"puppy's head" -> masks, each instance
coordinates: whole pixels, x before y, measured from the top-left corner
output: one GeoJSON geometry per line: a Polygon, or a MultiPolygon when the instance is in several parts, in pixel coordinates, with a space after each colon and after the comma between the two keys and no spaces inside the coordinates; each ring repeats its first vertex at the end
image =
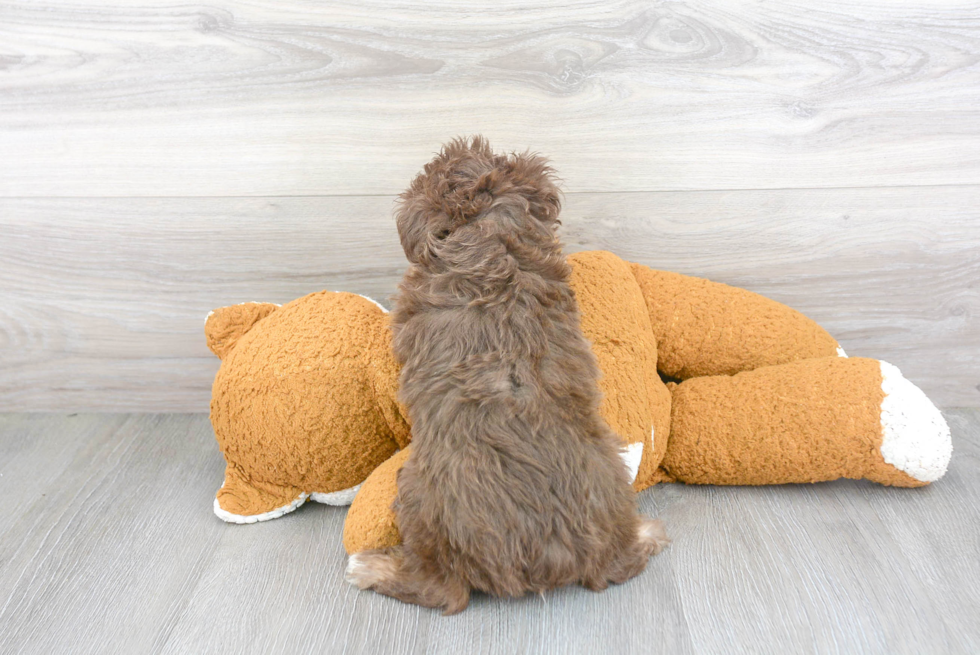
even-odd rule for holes
{"type": "Polygon", "coordinates": [[[396,212],[397,226],[403,248],[410,262],[422,265],[432,262],[447,245],[469,234],[506,236],[536,243],[555,243],[554,233],[559,223],[560,198],[553,171],[543,157],[528,153],[494,154],[485,138],[477,136],[470,138],[458,138],[447,144],[413,181],[409,189],[400,196],[400,204],[396,212]]]}

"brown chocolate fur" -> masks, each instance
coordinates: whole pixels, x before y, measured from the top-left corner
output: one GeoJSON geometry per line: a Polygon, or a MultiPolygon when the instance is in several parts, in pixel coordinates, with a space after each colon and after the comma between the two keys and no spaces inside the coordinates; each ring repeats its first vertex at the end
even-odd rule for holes
{"type": "Polygon", "coordinates": [[[546,160],[530,154],[495,155],[482,137],[449,143],[404,192],[396,218],[402,245],[410,262],[392,317],[395,354],[402,364],[400,399],[408,408],[412,422],[413,450],[398,476],[398,496],[394,506],[403,545],[354,555],[347,570],[350,582],[405,601],[456,613],[466,607],[471,589],[502,596],[521,596],[576,582],[597,591],[638,574],[667,541],[660,522],[640,517],[620,453],[622,442],[599,416],[598,366],[579,326],[579,316],[557,230],[560,199],[546,160]]]}

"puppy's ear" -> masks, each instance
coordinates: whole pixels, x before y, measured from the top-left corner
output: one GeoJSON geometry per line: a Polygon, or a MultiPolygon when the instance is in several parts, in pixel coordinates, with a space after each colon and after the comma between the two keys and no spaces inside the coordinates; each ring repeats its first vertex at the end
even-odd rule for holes
{"type": "Polygon", "coordinates": [[[428,227],[428,222],[425,209],[419,202],[403,196],[396,210],[396,224],[402,247],[408,260],[413,264],[417,264],[424,253],[426,246],[428,227]]]}
{"type": "Polygon", "coordinates": [[[430,202],[404,193],[395,213],[397,228],[402,246],[408,260],[415,265],[428,258],[438,246],[451,232],[451,225],[448,217],[434,209],[430,202]]]}
{"type": "Polygon", "coordinates": [[[550,224],[561,224],[558,218],[561,208],[561,193],[558,187],[559,181],[548,160],[541,155],[526,152],[513,155],[511,163],[515,185],[528,204],[528,212],[538,220],[550,224]]]}
{"type": "Polygon", "coordinates": [[[419,263],[434,253],[453,230],[465,224],[489,207],[493,200],[493,191],[502,172],[494,168],[495,163],[503,164],[507,160],[504,156],[495,157],[485,139],[480,136],[471,139],[458,138],[445,145],[437,156],[424,167],[401,197],[396,213],[397,225],[402,245],[408,259],[413,263],[419,263]]]}

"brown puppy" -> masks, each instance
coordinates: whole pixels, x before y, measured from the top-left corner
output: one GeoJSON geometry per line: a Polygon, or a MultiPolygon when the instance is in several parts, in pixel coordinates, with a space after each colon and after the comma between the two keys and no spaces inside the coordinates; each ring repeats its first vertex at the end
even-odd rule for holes
{"type": "Polygon", "coordinates": [[[641,573],[648,559],[668,543],[661,522],[639,517],[621,453],[622,442],[599,416],[598,367],[581,330],[576,302],[568,282],[570,273],[557,238],[559,195],[546,160],[529,154],[495,155],[482,137],[449,143],[403,193],[396,224],[409,262],[392,317],[395,354],[402,364],[400,398],[411,414],[413,451],[398,475],[398,495],[394,505],[403,545],[351,556],[346,574],[353,585],[453,614],[466,608],[471,588],[500,596],[517,596],[578,582],[595,591],[641,573]]]}

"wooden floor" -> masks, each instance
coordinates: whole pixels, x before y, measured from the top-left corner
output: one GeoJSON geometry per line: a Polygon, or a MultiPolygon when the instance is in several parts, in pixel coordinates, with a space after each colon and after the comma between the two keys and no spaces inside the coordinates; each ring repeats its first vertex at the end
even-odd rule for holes
{"type": "Polygon", "coordinates": [[[598,595],[577,587],[513,601],[476,596],[467,611],[450,618],[349,587],[342,579],[345,557],[340,541],[345,509],[310,504],[282,519],[246,527],[221,523],[211,512],[212,497],[222,478],[223,463],[205,415],[1,415],[0,431],[0,653],[573,653],[788,653],[977,653],[980,643],[980,410],[948,410],[955,448],[949,474],[929,488],[903,491],[850,480],[809,486],[727,488],[661,485],[640,494],[643,511],[664,518],[674,542],[638,579],[598,595]]]}

